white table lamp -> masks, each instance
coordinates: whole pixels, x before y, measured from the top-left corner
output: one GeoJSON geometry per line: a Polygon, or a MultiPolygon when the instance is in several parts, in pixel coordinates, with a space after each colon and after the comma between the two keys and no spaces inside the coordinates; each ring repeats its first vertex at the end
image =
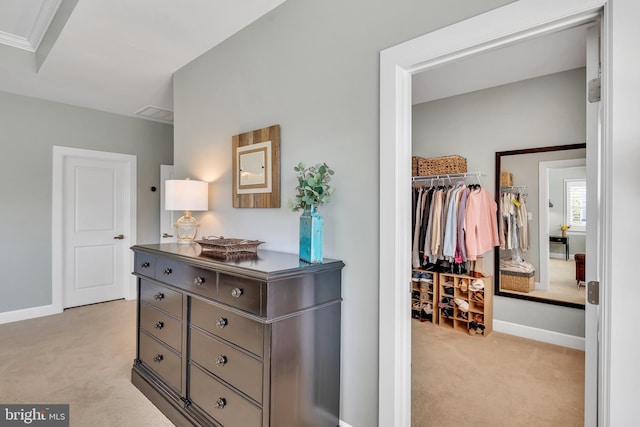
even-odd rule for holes
{"type": "Polygon", "coordinates": [[[208,211],[208,183],[203,181],[187,180],[169,180],[165,181],[165,210],[179,210],[184,211],[183,216],[178,219],[175,224],[178,239],[178,243],[190,243],[194,242],[199,224],[197,220],[191,216],[191,211],[208,211]]]}

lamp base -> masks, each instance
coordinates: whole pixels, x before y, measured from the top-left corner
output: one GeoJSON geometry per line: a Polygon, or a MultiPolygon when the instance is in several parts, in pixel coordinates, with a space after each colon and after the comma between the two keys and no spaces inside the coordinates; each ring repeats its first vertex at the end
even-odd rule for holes
{"type": "Polygon", "coordinates": [[[178,240],[177,238],[177,243],[182,244],[189,244],[194,243],[198,228],[199,224],[195,218],[191,216],[191,211],[184,211],[184,215],[177,220],[175,224],[178,240]]]}

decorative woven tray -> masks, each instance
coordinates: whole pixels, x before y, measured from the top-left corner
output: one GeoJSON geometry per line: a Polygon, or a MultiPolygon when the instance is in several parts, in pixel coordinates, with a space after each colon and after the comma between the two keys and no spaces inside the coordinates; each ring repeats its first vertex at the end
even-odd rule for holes
{"type": "Polygon", "coordinates": [[[249,253],[257,253],[257,247],[264,242],[255,240],[251,240],[232,238],[218,238],[198,240],[196,242],[202,246],[203,253],[209,252],[209,253],[222,256],[231,255],[237,255],[249,253]]]}

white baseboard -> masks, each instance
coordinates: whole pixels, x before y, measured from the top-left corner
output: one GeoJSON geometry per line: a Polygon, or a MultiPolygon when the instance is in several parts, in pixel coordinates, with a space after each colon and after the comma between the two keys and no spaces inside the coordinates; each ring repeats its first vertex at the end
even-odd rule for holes
{"type": "Polygon", "coordinates": [[[352,426],[345,422],[341,420],[339,420],[339,427],[352,427],[352,426]]]}
{"type": "Polygon", "coordinates": [[[52,303],[50,305],[34,307],[23,309],[0,313],[0,324],[8,323],[51,315],[60,313],[63,311],[52,303]]]}
{"type": "Polygon", "coordinates": [[[585,340],[584,338],[561,333],[508,322],[493,319],[493,330],[499,332],[512,335],[534,340],[562,346],[583,351],[585,350],[585,340]]]}

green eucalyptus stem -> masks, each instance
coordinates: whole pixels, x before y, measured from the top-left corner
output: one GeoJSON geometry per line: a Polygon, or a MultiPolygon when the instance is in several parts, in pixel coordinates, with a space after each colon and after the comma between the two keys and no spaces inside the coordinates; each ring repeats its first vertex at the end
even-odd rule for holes
{"type": "Polygon", "coordinates": [[[300,163],[293,168],[297,173],[298,185],[296,188],[295,202],[289,201],[289,208],[293,211],[303,210],[308,206],[320,206],[329,202],[334,189],[329,183],[334,172],[326,163],[318,164],[306,168],[305,163],[300,163]]]}

